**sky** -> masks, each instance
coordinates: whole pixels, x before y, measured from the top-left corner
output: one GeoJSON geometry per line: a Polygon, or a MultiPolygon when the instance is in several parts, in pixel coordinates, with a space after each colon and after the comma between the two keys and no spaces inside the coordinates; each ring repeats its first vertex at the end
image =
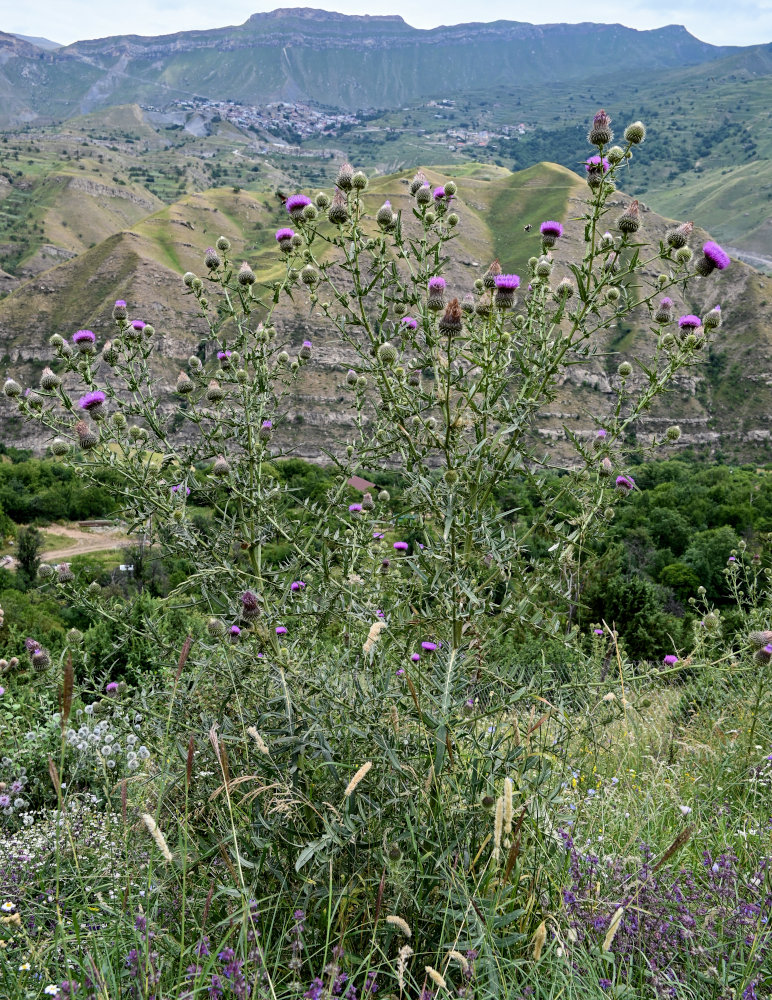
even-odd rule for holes
{"type": "MultiPolygon", "coordinates": [[[[130,3],[114,0],[0,0],[0,31],[43,37],[65,44],[78,40],[127,33],[151,35],[243,23],[253,12],[288,5],[280,0],[261,4],[259,0],[134,0],[130,3]]],[[[669,24],[683,24],[695,36],[712,44],[753,45],[772,41],[772,0],[737,0],[727,5],[726,0],[626,0],[622,3],[609,0],[596,0],[591,4],[579,4],[574,0],[554,0],[543,9],[544,20],[552,23],[586,21],[621,23],[633,28],[647,29],[669,24]]],[[[404,0],[310,0],[303,6],[316,6],[351,14],[400,14],[410,24],[419,29],[478,20],[490,21],[500,19],[538,22],[541,8],[523,0],[488,0],[481,19],[479,3],[468,0],[444,0],[435,4],[420,5],[404,0]]]]}

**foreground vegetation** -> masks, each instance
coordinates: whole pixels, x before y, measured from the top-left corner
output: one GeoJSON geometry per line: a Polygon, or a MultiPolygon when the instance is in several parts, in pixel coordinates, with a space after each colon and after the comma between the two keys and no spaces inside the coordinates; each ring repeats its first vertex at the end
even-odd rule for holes
{"type": "MultiPolygon", "coordinates": [[[[763,473],[667,463],[635,466],[625,448],[639,415],[702,357],[722,322],[721,310],[678,316],[683,289],[731,263],[713,242],[694,253],[687,224],[652,246],[641,239],[638,205],[613,208],[614,177],[646,130],[635,121],[617,147],[605,111],[590,126],[583,257],[560,282],[552,277],[563,225],[546,219],[523,281],[494,264],[471,288],[451,297],[444,273],[457,226],[454,182],[432,188],[420,174],[411,183],[412,211],[397,214],[387,201],[370,220],[359,197],[368,178],[343,164],[333,195],[292,195],[276,243],[284,277],[262,283],[222,237],[184,282],[211,334],[206,350],[177,375],[178,411],[162,411],[155,391],[154,330],[115,301],[115,338],[98,346],[91,330],[51,339],[58,362],[29,393],[11,377],[3,388],[22,416],[51,432],[51,452],[109,493],[130,528],[158,549],[166,575],[153,593],[142,568],[130,596],[85,567],[40,564],[37,575],[59,614],[81,615],[55,645],[28,631],[18,655],[3,660],[3,725],[11,733],[2,790],[3,973],[12,997],[246,997],[489,996],[526,997],[657,996],[753,999],[770,990],[770,675],[768,497],[763,473]],[[311,340],[287,349],[276,340],[273,311],[287,294],[301,300],[355,352],[356,364],[344,377],[352,417],[350,442],[324,472],[286,461],[281,434],[293,393],[314,364],[311,340]],[[534,416],[553,399],[566,367],[595,353],[595,336],[636,309],[649,313],[652,352],[612,375],[616,407],[588,435],[572,434],[570,463],[533,452],[534,416]],[[348,478],[381,467],[400,469],[352,499],[348,478]]],[[[6,609],[8,635],[17,643],[27,626],[6,609]]],[[[677,441],[681,430],[671,425],[660,444],[677,441]]]]}

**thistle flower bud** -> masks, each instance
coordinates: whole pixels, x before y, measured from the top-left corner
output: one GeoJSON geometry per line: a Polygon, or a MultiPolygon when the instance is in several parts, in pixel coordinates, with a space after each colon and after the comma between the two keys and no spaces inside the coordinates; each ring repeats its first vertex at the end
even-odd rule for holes
{"type": "Polygon", "coordinates": [[[546,278],[550,276],[553,266],[551,259],[546,256],[542,256],[537,261],[535,271],[536,276],[540,278],[546,278]]]}
{"type": "Polygon", "coordinates": [[[428,186],[428,181],[422,171],[418,171],[411,182],[409,188],[411,195],[415,196],[419,189],[425,186],[428,186]]]}
{"type": "Polygon", "coordinates": [[[231,244],[229,240],[223,236],[219,236],[216,242],[216,248],[221,252],[227,254],[231,248],[231,244]]]}
{"type": "Polygon", "coordinates": [[[6,396],[10,398],[16,398],[22,395],[22,386],[12,378],[8,378],[4,384],[3,389],[6,396]]]}
{"type": "Polygon", "coordinates": [[[562,299],[566,300],[573,296],[575,290],[573,284],[568,277],[563,277],[555,289],[555,295],[558,300],[562,299]]]}
{"type": "Polygon", "coordinates": [[[376,221],[382,228],[387,229],[392,227],[394,223],[394,215],[390,201],[387,200],[378,211],[376,215],[376,221]]]}
{"type": "Polygon", "coordinates": [[[632,372],[632,366],[629,362],[625,361],[619,365],[617,370],[619,375],[623,378],[627,378],[632,372]]]}
{"type": "Polygon", "coordinates": [[[609,161],[612,165],[617,165],[625,159],[625,151],[619,146],[614,146],[609,148],[606,155],[609,161]]]}
{"type": "Polygon", "coordinates": [[[602,235],[602,236],[599,242],[599,249],[604,252],[607,252],[614,249],[615,243],[614,239],[611,233],[607,232],[602,235]]]}
{"type": "Polygon", "coordinates": [[[638,200],[634,199],[630,203],[617,221],[617,227],[623,234],[632,234],[637,232],[640,227],[640,213],[638,200]]]}
{"type": "Polygon", "coordinates": [[[356,387],[358,392],[363,392],[366,388],[368,384],[367,378],[363,375],[359,375],[357,379],[356,387]]]}
{"type": "Polygon", "coordinates": [[[681,429],[678,425],[673,425],[668,427],[665,433],[665,436],[667,440],[674,443],[680,439],[681,435],[681,429]]]}
{"type": "Polygon", "coordinates": [[[611,477],[613,474],[613,465],[609,457],[604,457],[600,464],[599,468],[599,472],[602,476],[607,477],[611,477]]]}
{"type": "Polygon", "coordinates": [[[212,617],[208,620],[206,628],[209,635],[215,638],[222,637],[225,633],[227,628],[224,622],[217,618],[212,617]]]}
{"type": "Polygon", "coordinates": [[[624,138],[629,144],[636,145],[641,143],[645,140],[646,134],[646,126],[640,121],[636,121],[627,126],[624,132],[624,138]]]}
{"type": "Polygon", "coordinates": [[[379,492],[377,498],[379,502],[383,503],[387,503],[390,499],[390,495],[388,491],[384,489],[379,492]]]}
{"type": "Polygon", "coordinates": [[[666,324],[672,321],[672,313],[673,301],[668,297],[663,297],[654,315],[655,321],[660,324],[666,324]]]}
{"type": "Polygon", "coordinates": [[[635,487],[634,480],[630,477],[621,475],[617,477],[615,482],[617,491],[622,494],[625,495],[629,494],[635,487]]]}
{"type": "Polygon", "coordinates": [[[446,222],[449,227],[455,227],[459,222],[459,217],[457,213],[451,212],[447,217],[446,222]]]}
{"type": "Polygon", "coordinates": [[[309,340],[304,340],[298,353],[298,358],[303,360],[307,360],[311,358],[312,354],[312,342],[309,340]]]}
{"type": "Polygon", "coordinates": [[[352,369],[350,369],[347,374],[346,379],[346,383],[351,387],[355,386],[357,382],[357,376],[356,372],[352,369]]]}
{"type": "Polygon", "coordinates": [[[599,146],[608,145],[613,139],[613,133],[610,127],[611,118],[602,108],[594,117],[592,125],[588,133],[588,142],[592,145],[599,146]]]}
{"type": "Polygon", "coordinates": [[[204,260],[205,266],[210,270],[215,270],[221,266],[221,259],[215,249],[210,247],[205,250],[204,260]]]}
{"type": "Polygon", "coordinates": [[[362,191],[367,187],[368,181],[366,174],[361,170],[354,173],[351,182],[353,188],[358,191],[362,191]]]}
{"type": "Polygon", "coordinates": [[[45,367],[40,378],[40,387],[45,391],[53,391],[61,385],[61,378],[52,371],[49,367],[45,367]]]}
{"type": "Polygon", "coordinates": [[[300,277],[302,282],[309,286],[315,285],[319,280],[319,273],[313,265],[308,264],[301,269],[300,277]]]}
{"type": "Polygon", "coordinates": [[[607,289],[606,294],[606,300],[611,303],[615,303],[618,302],[621,296],[621,292],[619,288],[615,286],[612,286],[607,289]]]}
{"type": "Polygon", "coordinates": [[[324,211],[330,206],[331,200],[325,192],[319,192],[315,197],[314,201],[318,209],[324,211]]]}
{"type": "Polygon", "coordinates": [[[444,296],[446,285],[445,279],[439,276],[429,278],[428,287],[427,308],[434,311],[438,311],[444,308],[444,296]]]}
{"type": "Polygon", "coordinates": [[[211,379],[208,385],[206,393],[206,397],[209,402],[216,403],[220,402],[225,397],[225,393],[217,380],[211,379]]]}
{"type": "Polygon", "coordinates": [[[429,184],[427,183],[418,188],[415,194],[416,202],[420,205],[429,205],[432,201],[432,193],[429,184]]]}
{"type": "Polygon", "coordinates": [[[723,270],[730,266],[731,260],[729,256],[719,245],[712,241],[708,241],[703,246],[703,257],[699,260],[695,266],[697,273],[703,276],[707,276],[717,269],[723,270]]]}
{"type": "Polygon", "coordinates": [[[187,271],[183,276],[183,283],[186,287],[191,288],[193,284],[197,277],[193,272],[187,271]]]}
{"type": "Polygon", "coordinates": [[[603,181],[604,175],[610,170],[611,166],[608,158],[595,155],[587,159],[584,164],[587,177],[587,183],[593,189],[600,186],[603,181]]]}
{"type": "Polygon", "coordinates": [[[673,249],[678,249],[686,246],[693,229],[693,222],[686,222],[666,232],[666,243],[673,249]]]}
{"type": "Polygon", "coordinates": [[[332,203],[328,211],[328,218],[331,223],[338,225],[344,225],[349,219],[349,213],[345,198],[341,189],[336,189],[333,198],[332,203]]]}
{"type": "Polygon", "coordinates": [[[308,222],[314,222],[318,217],[319,213],[317,208],[312,202],[303,207],[302,216],[303,221],[308,222]]]}
{"type": "Polygon", "coordinates": [[[37,672],[43,672],[50,666],[51,662],[49,653],[41,647],[39,647],[32,652],[30,658],[33,669],[37,672]]]}
{"type": "Polygon", "coordinates": [[[61,457],[69,453],[70,447],[69,443],[63,439],[58,437],[54,439],[51,445],[52,454],[58,457],[61,457]]]}
{"type": "Polygon", "coordinates": [[[243,286],[249,286],[255,283],[256,279],[255,275],[247,261],[243,261],[240,268],[237,278],[239,284],[243,286]]]}
{"type": "Polygon", "coordinates": [[[258,432],[258,438],[263,441],[267,441],[271,438],[273,430],[273,425],[271,420],[265,418],[262,422],[258,432]]]}
{"type": "Polygon", "coordinates": [[[67,583],[72,582],[75,578],[71,568],[70,563],[64,562],[59,564],[55,567],[57,575],[58,582],[63,583],[67,583]]]}
{"type": "Polygon", "coordinates": [[[43,579],[49,579],[53,576],[55,572],[54,567],[49,564],[41,563],[38,569],[38,575],[43,579]]]}
{"type": "Polygon", "coordinates": [[[676,250],[675,259],[678,264],[684,265],[689,263],[693,256],[693,251],[687,245],[676,250]]]}
{"type": "Polygon", "coordinates": [[[68,342],[64,341],[61,346],[59,350],[60,355],[65,358],[71,358],[73,354],[72,346],[68,342]]]}
{"type": "Polygon", "coordinates": [[[99,438],[97,433],[84,421],[78,421],[75,426],[75,431],[78,437],[78,441],[81,449],[85,451],[92,449],[99,443],[99,438]]]}
{"type": "Polygon", "coordinates": [[[195,387],[193,382],[185,372],[180,371],[176,382],[175,391],[179,394],[186,395],[193,391],[195,387]]]}
{"type": "Polygon", "coordinates": [[[452,336],[460,332],[462,328],[462,313],[458,298],[453,298],[446,307],[444,314],[440,320],[438,326],[439,331],[446,336],[452,336]]]}
{"type": "Polygon", "coordinates": [[[475,300],[472,293],[466,293],[461,302],[461,308],[465,313],[470,314],[474,313],[475,304],[475,300]]]}
{"type": "Polygon", "coordinates": [[[101,357],[102,361],[111,366],[115,364],[119,358],[118,350],[114,346],[111,341],[106,341],[101,352],[101,357]]]}
{"type": "Polygon", "coordinates": [[[336,181],[336,186],[341,189],[341,191],[347,192],[352,189],[354,173],[353,168],[347,161],[339,169],[336,181]]]}
{"type": "Polygon", "coordinates": [[[771,643],[772,643],[772,631],[755,631],[749,634],[748,640],[754,648],[759,649],[771,643]]]}
{"type": "Polygon", "coordinates": [[[247,591],[241,595],[242,614],[242,618],[247,621],[252,621],[259,617],[260,611],[259,599],[252,591],[247,591]]]}
{"type": "Polygon", "coordinates": [[[365,492],[362,498],[362,506],[363,510],[369,511],[374,509],[375,505],[373,498],[371,493],[365,492]]]}
{"type": "Polygon", "coordinates": [[[496,286],[496,277],[500,275],[502,272],[501,266],[497,258],[494,260],[484,274],[482,279],[484,287],[490,289],[494,289],[496,286]]]}
{"type": "Polygon", "coordinates": [[[64,343],[63,338],[58,334],[54,334],[49,338],[48,342],[50,346],[57,350],[61,348],[64,343]]]}
{"type": "Polygon", "coordinates": [[[427,210],[424,216],[424,219],[427,225],[432,225],[436,222],[437,216],[435,210],[427,210]]]}
{"type": "Polygon", "coordinates": [[[717,305],[706,314],[703,320],[703,327],[706,329],[716,329],[720,327],[722,322],[721,309],[720,305],[717,305]]]}
{"type": "Polygon", "coordinates": [[[219,455],[215,460],[212,467],[212,474],[219,477],[224,477],[229,475],[230,471],[230,465],[223,455],[219,455]]]}

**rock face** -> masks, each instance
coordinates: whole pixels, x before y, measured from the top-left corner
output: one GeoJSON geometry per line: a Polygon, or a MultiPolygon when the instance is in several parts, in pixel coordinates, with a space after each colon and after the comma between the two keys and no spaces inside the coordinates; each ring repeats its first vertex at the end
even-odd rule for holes
{"type": "Polygon", "coordinates": [[[397,17],[349,16],[310,9],[283,9],[253,15],[243,25],[206,31],[190,31],[155,37],[123,36],[81,42],[47,50],[0,32],[0,93],[6,100],[0,123],[52,118],[53,107],[57,119],[111,105],[140,101],[163,106],[172,92],[257,103],[283,99],[312,101],[350,109],[398,106],[406,100],[485,88],[528,77],[542,81],[585,79],[609,73],[609,55],[629,72],[695,65],[720,57],[730,49],[703,44],[679,26],[639,32],[618,25],[570,24],[535,25],[510,21],[464,24],[419,31],[397,17]]]}
{"type": "MultiPolygon", "coordinates": [[[[282,269],[272,232],[285,216],[253,194],[222,189],[188,197],[77,256],[30,278],[0,302],[0,340],[5,361],[3,376],[11,375],[24,385],[35,385],[51,354],[47,341],[53,332],[69,337],[78,327],[92,328],[101,344],[112,335],[111,305],[117,297],[128,300],[132,315],[155,326],[157,387],[165,411],[170,415],[176,402],[172,391],[177,375],[193,352],[212,360],[207,326],[181,282],[182,271],[191,270],[204,276],[203,252],[221,233],[231,239],[234,262],[247,257],[260,281],[273,281],[282,269]]],[[[762,461],[772,457],[772,280],[735,260],[730,269],[694,283],[692,299],[676,301],[677,310],[701,315],[720,302],[725,322],[707,353],[637,425],[637,440],[645,445],[675,422],[684,431],[678,447],[693,446],[745,460],[762,461]]],[[[581,218],[587,187],[576,175],[555,165],[545,164],[516,175],[490,165],[458,178],[457,210],[462,220],[446,274],[449,295],[463,296],[495,255],[507,271],[523,272],[526,259],[538,248],[538,238],[522,231],[542,197],[561,195],[547,216],[563,219],[566,233],[555,250],[554,283],[569,273],[568,262],[580,259],[584,244],[581,218]],[[508,225],[489,228],[506,204],[508,225]]],[[[353,414],[344,376],[355,361],[354,351],[308,305],[307,291],[300,289],[293,305],[284,300],[275,317],[279,341],[293,356],[305,338],[315,346],[298,389],[275,422],[277,438],[304,458],[321,460],[326,452],[341,450],[352,434],[353,414]]],[[[534,422],[533,437],[561,459],[573,453],[568,434],[590,438],[613,411],[618,364],[627,356],[650,357],[655,343],[647,311],[598,336],[594,356],[576,361],[534,422]]],[[[409,221],[411,204],[405,174],[373,179],[364,200],[372,214],[386,198],[409,221]]],[[[0,403],[0,439],[42,451],[48,442],[32,424],[21,425],[12,405],[3,399],[0,403]]],[[[644,236],[656,244],[672,224],[648,211],[642,213],[644,236]]],[[[629,199],[619,194],[609,212],[610,227],[629,199]]],[[[447,176],[425,167],[430,182],[439,185],[447,176]]],[[[692,245],[698,248],[708,235],[695,230],[692,245]]],[[[629,382],[640,385],[643,375],[636,370],[629,382]]]]}

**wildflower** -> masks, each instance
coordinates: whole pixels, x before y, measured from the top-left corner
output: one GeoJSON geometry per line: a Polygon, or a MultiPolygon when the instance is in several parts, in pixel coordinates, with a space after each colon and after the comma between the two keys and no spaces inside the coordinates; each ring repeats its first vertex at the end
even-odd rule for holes
{"type": "Polygon", "coordinates": [[[358,503],[354,503],[349,505],[348,509],[350,513],[357,514],[361,513],[363,509],[362,504],[358,503]]]}
{"type": "Polygon", "coordinates": [[[54,984],[50,984],[44,988],[44,993],[49,996],[59,996],[59,987],[54,984]]]}
{"type": "Polygon", "coordinates": [[[305,195],[300,194],[296,194],[287,198],[285,207],[292,218],[298,221],[302,219],[305,207],[312,204],[311,199],[305,195]]]}
{"type": "Polygon", "coordinates": [[[461,307],[458,298],[453,298],[447,306],[444,314],[440,320],[438,326],[439,331],[448,337],[461,331],[462,327],[462,316],[461,307]]]}
{"type": "Polygon", "coordinates": [[[79,399],[78,404],[82,409],[94,415],[100,410],[106,399],[106,394],[101,391],[93,391],[86,394],[79,399]]]}
{"type": "Polygon", "coordinates": [[[414,331],[418,328],[418,323],[416,319],[412,317],[408,316],[401,319],[401,326],[410,331],[414,331]]]}
{"type": "Polygon", "coordinates": [[[500,274],[495,277],[495,302],[498,307],[503,309],[510,308],[514,305],[515,297],[515,292],[520,284],[520,279],[518,275],[514,274],[500,274]]]}
{"type": "Polygon", "coordinates": [[[692,232],[693,226],[693,222],[686,222],[670,230],[666,235],[666,241],[672,249],[680,249],[686,246],[688,239],[692,232]]]}
{"type": "Polygon", "coordinates": [[[438,275],[429,279],[428,288],[427,307],[432,310],[438,311],[444,308],[444,296],[446,285],[446,280],[438,275]]]}
{"type": "Polygon", "coordinates": [[[633,490],[635,485],[634,481],[631,477],[620,475],[615,480],[617,491],[623,494],[626,494],[633,490]]]}
{"type": "Polygon", "coordinates": [[[89,330],[78,330],[72,337],[72,342],[82,351],[88,351],[92,349],[95,343],[96,338],[94,333],[89,330]]]}
{"type": "Polygon", "coordinates": [[[438,648],[438,644],[431,641],[422,641],[421,645],[422,649],[428,652],[435,652],[438,648]]]}
{"type": "Polygon", "coordinates": [[[386,200],[376,214],[376,222],[385,229],[393,227],[395,220],[390,201],[386,200]]]}
{"type": "Polygon", "coordinates": [[[588,133],[588,141],[590,145],[599,146],[606,145],[613,141],[613,133],[610,127],[611,118],[602,108],[594,117],[592,125],[588,133]]]}
{"type": "Polygon", "coordinates": [[[401,917],[397,915],[390,915],[386,917],[386,923],[397,927],[402,932],[405,937],[409,938],[413,935],[411,929],[407,922],[401,917]]]}
{"type": "Polygon", "coordinates": [[[344,797],[348,798],[368,773],[372,766],[372,761],[368,761],[359,768],[350,781],[344,792],[344,797]]]}
{"type": "Polygon", "coordinates": [[[667,297],[663,297],[660,302],[654,316],[656,323],[665,324],[670,322],[672,318],[671,309],[672,311],[673,302],[671,298],[667,297]]]}
{"type": "Polygon", "coordinates": [[[310,359],[312,354],[312,342],[309,340],[304,340],[298,353],[298,357],[301,359],[306,360],[310,359]]]}
{"type": "Polygon", "coordinates": [[[278,635],[283,635],[287,634],[288,630],[287,627],[283,626],[277,626],[275,629],[275,633],[278,635]]]}
{"type": "Polygon", "coordinates": [[[408,543],[403,541],[398,541],[393,543],[393,547],[396,551],[401,552],[406,552],[409,547],[408,543]]]}
{"type": "Polygon", "coordinates": [[[306,588],[305,582],[301,580],[293,581],[290,586],[291,591],[296,592],[306,588]]]}
{"type": "Polygon", "coordinates": [[[109,682],[106,686],[105,690],[107,694],[114,694],[118,693],[119,687],[118,682],[109,682]]]}
{"type": "Polygon", "coordinates": [[[6,913],[11,913],[16,909],[15,904],[9,901],[7,901],[0,905],[0,910],[6,913]]]}
{"type": "Polygon", "coordinates": [[[604,630],[600,628],[597,628],[593,630],[595,635],[597,635],[601,636],[604,634],[604,630]]]}
{"type": "Polygon", "coordinates": [[[663,659],[663,664],[668,667],[675,666],[679,661],[677,656],[673,654],[667,654],[663,659]]]}
{"type": "Polygon", "coordinates": [[[182,483],[171,486],[171,494],[176,494],[182,492],[184,487],[186,497],[190,495],[190,488],[186,486],[182,483]]]}
{"type": "Polygon", "coordinates": [[[12,378],[8,378],[4,384],[3,389],[6,396],[10,398],[15,398],[21,396],[22,392],[22,386],[12,378]]]}
{"type": "Polygon", "coordinates": [[[706,276],[716,269],[723,270],[730,266],[731,260],[729,256],[719,245],[712,241],[708,241],[703,246],[703,258],[697,262],[696,267],[697,272],[703,276],[706,276]]]}
{"type": "Polygon", "coordinates": [[[562,224],[553,220],[549,220],[541,223],[540,228],[542,239],[542,245],[547,249],[553,247],[559,238],[562,237],[564,230],[562,224]]]}
{"type": "Polygon", "coordinates": [[[292,240],[296,233],[290,228],[286,227],[276,230],[275,237],[281,250],[287,252],[291,249],[292,240]]]}
{"type": "Polygon", "coordinates": [[[483,284],[485,288],[492,289],[496,287],[496,277],[501,275],[502,271],[498,258],[493,261],[483,276],[483,284]]]}
{"type": "Polygon", "coordinates": [[[131,329],[137,333],[141,333],[145,330],[147,325],[144,321],[140,320],[133,320],[131,323],[131,329]]]}
{"type": "Polygon", "coordinates": [[[640,215],[639,202],[634,198],[630,203],[624,212],[620,216],[617,221],[617,227],[623,234],[633,234],[637,232],[640,227],[640,215]]]}
{"type": "Polygon", "coordinates": [[[585,161],[584,165],[587,176],[588,184],[592,187],[598,186],[602,182],[603,176],[611,167],[610,161],[605,157],[596,154],[585,161]]]}
{"type": "Polygon", "coordinates": [[[214,248],[210,247],[205,250],[204,261],[206,267],[210,270],[215,270],[221,265],[221,260],[218,254],[214,248]]]}
{"type": "Polygon", "coordinates": [[[252,620],[258,617],[260,612],[259,599],[254,593],[248,591],[241,594],[242,615],[245,620],[252,620]]]}
{"type": "Polygon", "coordinates": [[[705,329],[716,329],[721,326],[722,320],[720,305],[717,305],[707,313],[703,321],[703,325],[705,329]]]}
{"type": "Polygon", "coordinates": [[[702,322],[700,318],[692,314],[688,314],[680,317],[678,321],[679,327],[688,333],[692,332],[701,326],[702,322]]]}
{"type": "Polygon", "coordinates": [[[611,988],[612,984],[612,981],[606,978],[600,978],[598,982],[599,987],[604,990],[611,988]]]}
{"type": "Polygon", "coordinates": [[[349,218],[349,213],[345,197],[341,189],[336,189],[333,198],[332,203],[328,211],[328,217],[329,221],[337,225],[345,224],[349,218]]]}
{"type": "Polygon", "coordinates": [[[353,180],[354,172],[353,168],[350,163],[344,162],[339,169],[335,185],[343,191],[347,191],[351,189],[353,180]]]}
{"type": "Polygon", "coordinates": [[[412,662],[419,662],[420,660],[420,656],[421,655],[416,652],[410,655],[412,656],[410,657],[412,662]]]}
{"type": "Polygon", "coordinates": [[[28,962],[24,962],[19,966],[18,970],[19,972],[23,972],[30,971],[31,967],[30,963],[28,962]]]}
{"type": "Polygon", "coordinates": [[[683,816],[689,815],[692,811],[692,808],[686,805],[679,805],[679,809],[683,816]]]}

